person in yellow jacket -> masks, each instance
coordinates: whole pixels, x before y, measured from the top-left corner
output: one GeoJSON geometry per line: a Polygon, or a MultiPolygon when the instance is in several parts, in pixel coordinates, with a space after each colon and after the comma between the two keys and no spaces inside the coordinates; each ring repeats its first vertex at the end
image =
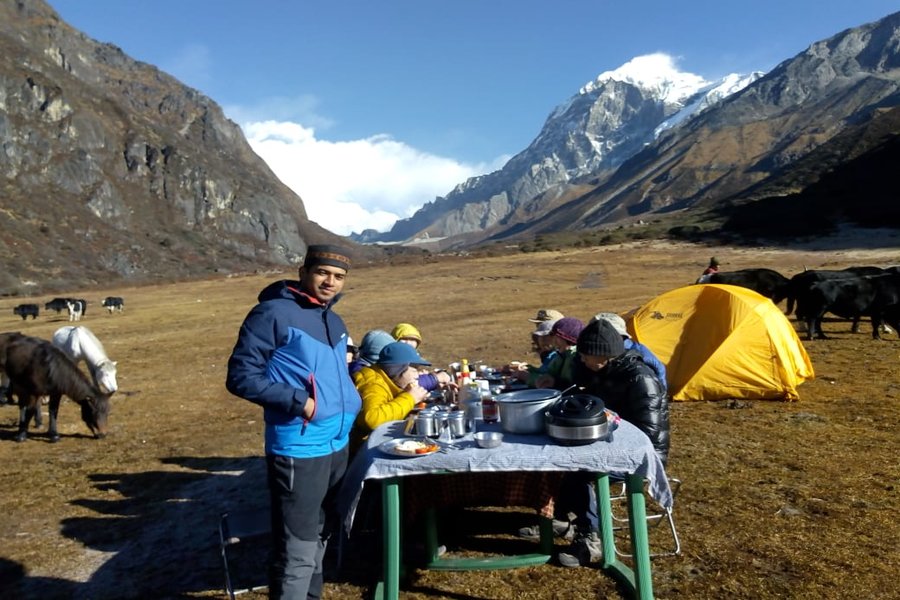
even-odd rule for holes
{"type": "Polygon", "coordinates": [[[386,422],[403,419],[412,411],[416,404],[425,400],[429,392],[418,383],[418,367],[432,365],[421,357],[411,345],[401,342],[393,342],[383,348],[376,363],[362,368],[353,375],[354,382],[362,400],[362,408],[356,418],[352,438],[352,450],[357,449],[375,428],[386,422]]]}

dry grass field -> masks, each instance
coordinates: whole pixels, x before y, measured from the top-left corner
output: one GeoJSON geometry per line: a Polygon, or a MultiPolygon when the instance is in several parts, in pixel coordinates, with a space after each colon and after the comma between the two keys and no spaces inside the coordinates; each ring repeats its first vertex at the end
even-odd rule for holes
{"type": "MultiPolygon", "coordinates": [[[[241,321],[264,284],[293,272],[146,287],[69,291],[91,302],[84,320],[118,363],[120,391],[113,397],[108,438],[92,440],[73,403],[65,400],[60,410],[60,443],[51,445],[41,431],[22,444],[14,441],[18,410],[0,405],[0,598],[190,598],[223,596],[216,532],[220,512],[264,503],[261,410],[224,390],[225,365],[241,321]],[[125,312],[108,316],[98,305],[106,294],[125,297],[125,312]]],[[[675,507],[684,554],[653,561],[654,590],[659,598],[900,598],[896,579],[900,569],[900,472],[897,424],[900,419],[900,342],[895,334],[875,342],[865,323],[861,334],[850,334],[847,322],[829,321],[824,328],[834,339],[805,342],[818,377],[800,387],[801,402],[673,403],[670,474],[685,481],[675,507]]],[[[369,329],[407,321],[417,324],[426,339],[420,351],[438,365],[464,357],[495,364],[530,358],[529,319],[539,307],[551,307],[585,320],[600,310],[626,311],[664,291],[693,281],[714,253],[728,270],[769,266],[789,276],[803,269],[896,264],[900,255],[894,248],[793,249],[708,248],[653,242],[484,258],[440,258],[427,263],[353,269],[338,308],[357,340],[369,329]]],[[[402,597],[462,600],[620,597],[622,591],[596,568],[565,569],[552,564],[509,571],[454,573],[413,571],[402,597]]],[[[378,546],[354,554],[354,567],[326,585],[326,598],[345,600],[364,598],[372,592],[365,565],[378,561],[378,546]]],[[[6,297],[0,301],[0,329],[48,338],[68,320],[52,312],[24,322],[12,314],[12,306],[31,299],[6,297]]],[[[50,295],[33,299],[43,307],[50,295]]]]}

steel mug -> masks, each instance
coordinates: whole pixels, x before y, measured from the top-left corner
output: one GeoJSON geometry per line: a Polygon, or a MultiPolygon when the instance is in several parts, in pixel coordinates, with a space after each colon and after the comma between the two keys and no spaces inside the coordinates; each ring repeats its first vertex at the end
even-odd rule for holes
{"type": "Polygon", "coordinates": [[[440,431],[435,417],[435,413],[431,411],[421,410],[416,417],[415,426],[417,435],[432,437],[437,437],[440,431]]]}
{"type": "Polygon", "coordinates": [[[462,411],[454,411],[449,414],[448,421],[451,435],[454,437],[463,437],[466,433],[467,429],[466,414],[462,411]]]}

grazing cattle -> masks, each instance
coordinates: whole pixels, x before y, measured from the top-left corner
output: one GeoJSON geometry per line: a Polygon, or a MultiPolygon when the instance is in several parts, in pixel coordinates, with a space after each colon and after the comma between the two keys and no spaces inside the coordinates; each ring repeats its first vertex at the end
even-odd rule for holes
{"type": "Polygon", "coordinates": [[[117,391],[116,370],[117,363],[109,359],[99,339],[86,326],[65,326],[58,329],[52,336],[52,344],[64,352],[76,364],[84,361],[87,365],[95,384],[101,392],[111,394],[117,391]]]}
{"type": "Polygon", "coordinates": [[[54,310],[57,314],[64,310],[68,311],[68,303],[81,302],[81,308],[82,306],[81,315],[86,315],[87,303],[86,299],[81,299],[68,297],[57,297],[46,303],[45,306],[45,311],[54,310]]]}
{"type": "Polygon", "coordinates": [[[64,310],[67,310],[67,306],[68,302],[73,299],[57,297],[46,303],[45,304],[45,311],[54,310],[57,314],[64,310]]]}
{"type": "Polygon", "coordinates": [[[16,440],[21,442],[27,440],[27,429],[31,420],[40,409],[40,397],[46,395],[50,397],[48,436],[52,442],[58,442],[57,419],[61,397],[65,395],[80,405],[82,419],[96,438],[106,437],[110,395],[101,393],[73,362],[60,350],[47,341],[27,336],[9,342],[7,346],[2,366],[9,378],[12,391],[18,400],[20,415],[16,440]]]}
{"type": "Polygon", "coordinates": [[[821,319],[827,311],[843,318],[853,319],[856,324],[861,316],[868,316],[872,319],[873,339],[880,339],[879,329],[885,320],[897,330],[897,318],[900,313],[900,274],[884,274],[873,276],[861,276],[827,279],[814,283],[797,301],[797,317],[805,321],[807,326],[807,339],[827,339],[821,328],[821,319]]]}
{"type": "Polygon", "coordinates": [[[762,295],[771,299],[776,304],[787,297],[790,280],[775,270],[764,268],[754,268],[735,271],[712,273],[708,278],[708,283],[714,283],[741,286],[753,290],[762,295]]]}
{"type": "Polygon", "coordinates": [[[102,305],[107,309],[110,314],[114,311],[123,311],[124,307],[124,302],[123,298],[119,297],[107,297],[103,300],[102,305]]]}
{"type": "MultiPolygon", "coordinates": [[[[790,280],[787,289],[787,305],[786,314],[791,315],[794,310],[795,302],[811,288],[816,282],[832,279],[842,279],[883,274],[884,270],[878,267],[851,267],[841,270],[806,270],[793,276],[790,280]]],[[[859,328],[856,324],[854,331],[859,328]]]]}
{"type": "Polygon", "coordinates": [[[34,319],[39,315],[39,306],[36,304],[21,304],[13,307],[13,313],[20,316],[25,321],[29,315],[34,319]]]}
{"type": "Polygon", "coordinates": [[[79,321],[84,313],[84,305],[83,301],[79,300],[71,300],[67,302],[67,306],[69,317],[69,321],[79,321]]]}

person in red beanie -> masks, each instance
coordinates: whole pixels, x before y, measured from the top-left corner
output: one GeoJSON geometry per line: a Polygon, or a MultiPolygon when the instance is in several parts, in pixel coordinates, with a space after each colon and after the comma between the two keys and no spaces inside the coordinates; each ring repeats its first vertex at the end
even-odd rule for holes
{"type": "Polygon", "coordinates": [[[542,388],[552,388],[563,390],[571,386],[574,380],[574,370],[577,359],[576,344],[580,333],[584,327],[583,322],[576,318],[570,317],[563,317],[555,322],[550,333],[551,340],[556,346],[558,353],[547,366],[545,372],[536,374],[528,380],[529,387],[542,388]]]}

